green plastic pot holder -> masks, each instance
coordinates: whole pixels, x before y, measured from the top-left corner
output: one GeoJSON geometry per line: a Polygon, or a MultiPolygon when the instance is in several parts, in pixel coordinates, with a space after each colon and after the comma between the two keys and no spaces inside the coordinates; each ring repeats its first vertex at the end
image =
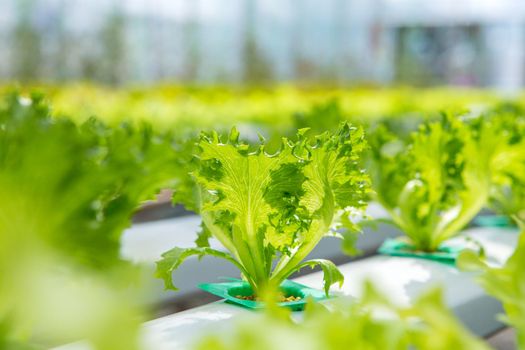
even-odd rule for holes
{"type": "MultiPolygon", "coordinates": [[[[223,298],[228,302],[252,309],[260,309],[266,307],[263,302],[239,299],[235,296],[250,296],[253,294],[251,286],[246,281],[232,279],[230,282],[202,284],[198,285],[199,288],[205,291],[223,298]]],[[[298,311],[303,310],[308,299],[313,299],[317,301],[326,299],[328,298],[324,292],[316,289],[311,288],[289,280],[285,280],[281,285],[280,290],[287,296],[292,295],[301,297],[301,299],[296,301],[284,302],[277,303],[280,306],[287,307],[294,311],[298,311]]]]}
{"type": "Polygon", "coordinates": [[[417,251],[413,245],[407,242],[394,239],[386,239],[377,251],[381,254],[393,256],[410,257],[426,259],[454,265],[459,253],[466,247],[456,245],[452,246],[444,244],[441,245],[436,252],[429,252],[417,251]]]}
{"type": "Polygon", "coordinates": [[[509,228],[513,229],[517,227],[513,221],[507,216],[503,215],[481,215],[483,216],[478,216],[474,218],[473,223],[478,226],[483,227],[490,227],[509,228]]]}

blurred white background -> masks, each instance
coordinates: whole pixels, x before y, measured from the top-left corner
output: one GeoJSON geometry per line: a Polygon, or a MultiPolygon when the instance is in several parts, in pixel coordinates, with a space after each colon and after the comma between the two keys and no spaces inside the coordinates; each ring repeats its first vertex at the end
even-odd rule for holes
{"type": "Polygon", "coordinates": [[[257,83],[291,81],[302,82],[356,84],[362,83],[385,84],[484,86],[513,91],[522,88],[525,76],[525,1],[518,0],[164,0],[0,0],[0,80],[49,81],[92,80],[112,84],[166,81],[207,83],[257,83]]]}

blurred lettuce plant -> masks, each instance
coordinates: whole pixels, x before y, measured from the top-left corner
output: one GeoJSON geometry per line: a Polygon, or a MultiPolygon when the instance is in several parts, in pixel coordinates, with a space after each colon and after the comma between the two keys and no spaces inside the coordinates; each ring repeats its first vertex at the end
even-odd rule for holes
{"type": "Polygon", "coordinates": [[[194,347],[199,350],[254,350],[273,349],[277,350],[300,349],[308,350],[371,349],[400,350],[405,349],[438,350],[447,349],[470,350],[484,350],[489,348],[468,332],[455,318],[444,303],[440,290],[433,290],[422,295],[411,307],[397,307],[367,283],[362,299],[358,300],[339,298],[325,304],[309,303],[302,320],[295,321],[283,310],[269,309],[265,315],[254,315],[238,323],[233,333],[227,332],[228,336],[210,334],[194,347]]]}
{"type": "Polygon", "coordinates": [[[525,227],[525,116],[523,109],[508,103],[503,106],[490,111],[478,118],[472,120],[471,125],[486,148],[490,150],[491,154],[490,166],[491,170],[491,187],[488,206],[496,212],[507,216],[520,226],[525,227]]]}
{"type": "Polygon", "coordinates": [[[392,220],[407,236],[416,249],[429,252],[437,250],[443,242],[457,234],[479,211],[485,204],[488,198],[490,182],[489,161],[489,151],[482,141],[475,138],[471,128],[457,117],[445,113],[440,121],[427,121],[406,140],[402,139],[380,126],[369,134],[371,149],[369,158],[372,183],[378,201],[389,211],[392,220]]]}
{"type": "Polygon", "coordinates": [[[501,317],[506,323],[515,328],[517,335],[517,343],[519,349],[525,349],[525,243],[525,232],[522,232],[520,236],[516,250],[513,254],[502,267],[494,267],[489,265],[478,256],[470,251],[466,251],[462,252],[458,260],[458,265],[462,269],[481,272],[478,281],[487,292],[502,302],[506,315],[501,317]]]}
{"type": "Polygon", "coordinates": [[[92,119],[79,126],[65,118],[51,118],[51,111],[40,95],[34,95],[29,98],[12,93],[0,104],[0,200],[2,204],[0,215],[0,346],[21,347],[25,344],[48,345],[87,337],[97,349],[132,349],[137,348],[135,334],[143,313],[133,300],[139,289],[131,287],[136,281],[137,274],[135,268],[119,258],[119,240],[123,229],[130,225],[131,215],[142,201],[154,195],[159,188],[169,186],[176,180],[174,174],[179,174],[171,135],[156,135],[149,126],[132,127],[128,125],[112,128],[92,119]]]}
{"type": "Polygon", "coordinates": [[[293,117],[295,129],[300,129],[307,128],[309,129],[306,135],[310,137],[314,137],[326,131],[335,131],[343,122],[348,120],[348,117],[344,113],[338,100],[336,99],[332,99],[322,103],[314,104],[308,111],[295,113],[293,117]]]}

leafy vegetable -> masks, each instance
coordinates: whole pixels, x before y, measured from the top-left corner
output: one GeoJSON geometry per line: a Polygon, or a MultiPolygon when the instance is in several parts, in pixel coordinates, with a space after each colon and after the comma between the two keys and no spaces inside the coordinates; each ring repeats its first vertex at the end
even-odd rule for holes
{"type": "Polygon", "coordinates": [[[483,272],[478,279],[479,282],[488,293],[501,301],[504,307],[506,314],[505,321],[516,329],[519,349],[525,349],[525,242],[525,232],[520,235],[516,250],[503,267],[491,267],[472,252],[468,251],[462,252],[457,263],[463,269],[483,272]]]}
{"type": "Polygon", "coordinates": [[[434,290],[422,295],[413,306],[402,308],[392,304],[368,284],[362,300],[350,300],[339,298],[329,305],[310,303],[301,321],[294,322],[289,315],[271,309],[264,315],[252,315],[251,319],[245,319],[238,323],[232,336],[209,335],[197,344],[196,349],[218,350],[295,349],[335,349],[386,349],[390,350],[415,348],[428,350],[455,349],[473,350],[489,348],[469,333],[455,318],[445,305],[440,290],[434,290]]]}
{"type": "Polygon", "coordinates": [[[403,141],[383,128],[378,128],[370,138],[372,151],[370,157],[372,183],[379,201],[389,212],[393,221],[409,238],[416,249],[424,251],[434,251],[446,240],[452,237],[476,215],[486,202],[489,193],[490,175],[488,163],[489,153],[481,140],[477,141],[471,129],[458,118],[450,115],[444,115],[441,121],[424,123],[417,132],[413,133],[408,142],[403,141]]]}
{"type": "Polygon", "coordinates": [[[136,270],[119,257],[119,239],[122,232],[130,223],[131,216],[141,201],[151,197],[159,188],[173,183],[178,172],[173,161],[172,136],[156,134],[146,125],[137,128],[126,125],[112,129],[93,119],[80,126],[65,118],[53,118],[49,108],[41,96],[33,95],[30,99],[11,93],[0,106],[0,199],[2,206],[0,213],[0,323],[2,342],[18,346],[29,343],[49,344],[87,336],[99,349],[132,349],[137,347],[134,336],[142,314],[136,307],[132,297],[137,291],[129,286],[135,279],[136,270]]]}
{"type": "Polygon", "coordinates": [[[499,108],[472,121],[471,123],[487,148],[491,150],[491,164],[492,183],[489,200],[490,207],[497,212],[509,216],[518,224],[525,225],[525,116],[520,109],[508,108],[503,109],[499,108]]]}
{"type": "Polygon", "coordinates": [[[248,145],[239,141],[239,133],[234,128],[224,144],[217,133],[203,134],[198,145],[199,150],[193,175],[197,185],[199,213],[202,217],[203,232],[197,240],[201,247],[209,247],[206,239],[210,236],[216,237],[229,252],[228,258],[222,253],[206,248],[174,249],[163,254],[163,259],[157,263],[157,276],[164,279],[166,288],[173,288],[171,274],[187,256],[208,254],[224,258],[235,263],[256,294],[270,285],[278,285],[291,274],[305,266],[320,265],[325,273],[325,292],[333,283],[343,283],[343,277],[332,263],[324,260],[315,260],[301,263],[324,236],[333,234],[332,230],[339,225],[340,219],[365,208],[364,198],[368,190],[368,179],[359,165],[359,156],[365,147],[363,130],[343,124],[336,134],[325,133],[316,137],[314,145],[305,138],[306,129],[299,132],[297,141],[293,142],[284,138],[279,152],[272,155],[267,154],[263,143],[253,152],[248,145]]]}

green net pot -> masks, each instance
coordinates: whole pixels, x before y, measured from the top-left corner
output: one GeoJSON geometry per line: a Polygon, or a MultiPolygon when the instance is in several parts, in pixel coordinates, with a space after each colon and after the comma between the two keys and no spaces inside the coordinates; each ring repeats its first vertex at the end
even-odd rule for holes
{"type": "MultiPolygon", "coordinates": [[[[262,309],[266,306],[264,302],[240,299],[235,296],[249,296],[254,295],[251,286],[247,282],[240,280],[232,280],[228,282],[201,284],[197,287],[207,292],[218,296],[225,299],[229,303],[252,309],[262,309]]],[[[323,291],[311,288],[289,280],[285,280],[280,287],[280,291],[286,296],[292,295],[301,297],[301,299],[296,301],[282,302],[278,303],[279,306],[286,307],[294,311],[298,311],[303,310],[308,300],[312,299],[316,301],[324,300],[330,298],[323,291]]]]}

